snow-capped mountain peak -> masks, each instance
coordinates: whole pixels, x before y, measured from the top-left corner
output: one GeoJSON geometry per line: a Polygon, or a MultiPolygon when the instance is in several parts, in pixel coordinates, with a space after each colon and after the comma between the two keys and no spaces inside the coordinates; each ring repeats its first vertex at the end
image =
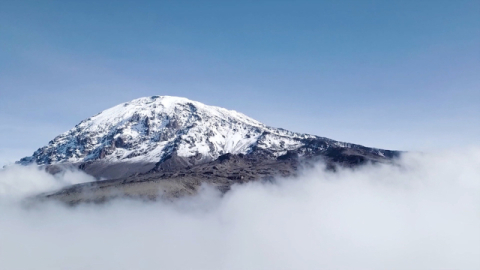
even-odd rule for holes
{"type": "Polygon", "coordinates": [[[310,157],[323,156],[335,162],[359,163],[368,160],[379,160],[394,156],[394,152],[340,142],[316,136],[291,132],[283,129],[269,127],[241,113],[214,106],[210,106],[184,98],[167,96],[154,96],[136,99],[113,107],[83,121],[70,130],[56,137],[45,146],[35,151],[33,155],[19,160],[20,165],[34,163],[42,165],[72,164],[81,168],[98,177],[121,177],[153,170],[174,170],[179,168],[192,166],[213,161],[225,154],[242,155],[258,160],[268,159],[273,160],[287,158],[293,155],[310,157]]]}
{"type": "Polygon", "coordinates": [[[75,163],[101,159],[105,161],[156,162],[175,151],[178,156],[187,158],[194,156],[200,160],[212,160],[225,153],[238,154],[247,154],[253,146],[257,146],[259,138],[266,132],[272,135],[261,142],[266,147],[278,148],[279,153],[300,145],[297,141],[292,139],[308,136],[271,128],[241,113],[214,106],[210,106],[184,98],[167,96],[154,96],[136,99],[113,107],[83,121],[72,129],[58,136],[46,146],[39,149],[30,157],[22,159],[21,163],[53,164],[66,162],[75,163]],[[283,137],[279,141],[275,141],[275,136],[283,137]]]}

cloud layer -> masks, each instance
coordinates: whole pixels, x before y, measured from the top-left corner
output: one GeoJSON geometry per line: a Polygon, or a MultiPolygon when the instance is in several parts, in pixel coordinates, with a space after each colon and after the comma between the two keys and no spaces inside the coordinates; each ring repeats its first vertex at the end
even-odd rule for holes
{"type": "Polygon", "coordinates": [[[64,186],[81,183],[94,181],[96,179],[82,172],[78,171],[66,170],[61,173],[54,175],[52,175],[34,166],[28,166],[12,165],[0,171],[0,202],[19,200],[39,193],[58,189],[64,186]]]}
{"type": "Polygon", "coordinates": [[[273,184],[252,183],[235,187],[224,196],[206,186],[198,196],[172,202],[143,203],[137,201],[121,200],[102,205],[84,205],[72,208],[50,203],[28,208],[23,207],[18,199],[37,192],[59,187],[64,184],[91,180],[77,171],[54,177],[33,168],[16,168],[0,171],[0,269],[233,269],[480,269],[480,149],[429,154],[408,154],[396,165],[368,166],[354,170],[341,170],[336,173],[325,172],[321,164],[294,179],[279,179],[273,184]]]}

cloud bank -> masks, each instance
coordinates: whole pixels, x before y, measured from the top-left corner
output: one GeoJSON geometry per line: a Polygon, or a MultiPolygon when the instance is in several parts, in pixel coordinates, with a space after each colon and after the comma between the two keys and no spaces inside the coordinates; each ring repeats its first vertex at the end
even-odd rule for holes
{"type": "Polygon", "coordinates": [[[199,195],[174,202],[143,203],[138,201],[120,200],[101,205],[83,205],[73,208],[51,203],[25,208],[18,199],[37,192],[59,187],[63,184],[90,180],[83,174],[76,172],[54,177],[33,168],[16,168],[0,171],[0,269],[264,269],[480,269],[480,149],[427,154],[407,154],[395,165],[372,165],[353,170],[341,170],[336,173],[326,172],[321,164],[293,179],[278,179],[273,183],[251,183],[235,187],[224,196],[206,186],[199,195]]]}
{"type": "Polygon", "coordinates": [[[42,170],[35,166],[28,166],[12,165],[0,171],[0,202],[11,201],[17,201],[23,198],[43,192],[54,190],[69,185],[94,181],[96,179],[80,171],[66,170],[61,173],[54,175],[52,175],[42,170]]]}

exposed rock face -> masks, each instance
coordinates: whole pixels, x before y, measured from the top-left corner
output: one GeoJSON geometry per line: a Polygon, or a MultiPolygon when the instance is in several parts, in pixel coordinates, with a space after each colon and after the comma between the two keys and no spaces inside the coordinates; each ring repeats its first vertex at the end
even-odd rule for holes
{"type": "Polygon", "coordinates": [[[100,179],[118,178],[155,171],[172,171],[210,162],[226,154],[256,156],[271,160],[275,160],[294,155],[309,157],[323,155],[341,163],[361,163],[368,160],[377,161],[386,160],[398,154],[393,151],[374,149],[336,141],[312,135],[296,133],[277,128],[269,127],[240,113],[213,106],[209,106],[183,98],[164,96],[153,96],[135,100],[115,106],[81,122],[72,129],[58,136],[47,145],[37,150],[32,156],[21,159],[18,163],[25,164],[34,163],[51,167],[75,166],[100,179]]]}
{"type": "Polygon", "coordinates": [[[179,197],[196,194],[200,190],[201,184],[207,184],[216,188],[222,192],[226,192],[235,184],[241,184],[253,181],[272,182],[277,177],[289,177],[296,176],[300,168],[307,168],[313,166],[320,159],[325,162],[328,168],[333,170],[338,166],[350,166],[358,164],[359,160],[357,156],[343,156],[340,162],[337,153],[331,157],[323,156],[300,157],[294,152],[290,152],[275,159],[269,159],[257,154],[258,155],[224,154],[214,161],[193,166],[181,168],[174,170],[152,171],[148,173],[115,179],[74,185],[52,193],[43,194],[37,197],[41,200],[56,200],[71,205],[88,202],[93,203],[100,203],[117,198],[132,198],[148,200],[172,200],[179,197]]]}

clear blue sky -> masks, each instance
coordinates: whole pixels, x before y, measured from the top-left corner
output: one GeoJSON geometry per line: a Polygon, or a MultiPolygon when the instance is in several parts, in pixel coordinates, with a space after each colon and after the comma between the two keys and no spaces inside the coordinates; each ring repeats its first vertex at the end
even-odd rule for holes
{"type": "Polygon", "coordinates": [[[206,103],[240,111],[269,125],[374,147],[408,150],[423,150],[479,144],[480,134],[480,0],[380,1],[355,0],[350,1],[29,1],[0,0],[0,164],[28,155],[60,133],[69,129],[83,119],[119,103],[143,96],[158,95],[181,96],[206,103]]]}

